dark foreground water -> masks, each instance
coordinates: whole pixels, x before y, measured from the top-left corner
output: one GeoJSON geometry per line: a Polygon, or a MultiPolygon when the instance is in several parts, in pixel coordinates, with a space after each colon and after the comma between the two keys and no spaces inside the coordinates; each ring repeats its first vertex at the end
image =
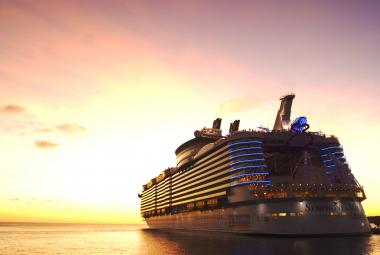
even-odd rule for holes
{"type": "Polygon", "coordinates": [[[367,254],[380,255],[380,235],[375,235],[368,237],[322,238],[266,238],[207,232],[173,232],[148,230],[141,226],[131,225],[113,225],[39,224],[10,224],[0,223],[0,254],[18,255],[25,254],[92,254],[155,254],[160,255],[183,254],[216,254],[220,255],[227,254],[287,255],[300,254],[320,254],[324,255],[331,254],[367,254]]]}

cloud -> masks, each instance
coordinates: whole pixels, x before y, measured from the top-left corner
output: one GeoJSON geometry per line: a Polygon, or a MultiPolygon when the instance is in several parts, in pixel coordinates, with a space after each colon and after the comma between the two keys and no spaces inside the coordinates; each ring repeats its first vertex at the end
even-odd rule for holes
{"type": "Polygon", "coordinates": [[[240,97],[231,99],[223,102],[219,105],[218,109],[218,113],[234,113],[243,111],[248,110],[258,105],[261,101],[260,99],[249,97],[251,96],[246,96],[244,97],[240,97]]]}
{"type": "Polygon", "coordinates": [[[54,148],[59,146],[59,144],[46,140],[36,140],[34,143],[35,147],[42,149],[47,149],[54,148]]]}
{"type": "Polygon", "coordinates": [[[47,126],[34,129],[34,132],[37,133],[56,133],[59,131],[64,133],[71,134],[82,132],[84,132],[88,130],[87,128],[76,123],[62,123],[62,124],[50,126],[47,126]]]}
{"type": "Polygon", "coordinates": [[[79,132],[83,132],[87,131],[87,128],[79,125],[75,123],[63,123],[59,125],[54,126],[56,127],[55,128],[62,132],[70,134],[78,133],[79,132]]]}
{"type": "Polygon", "coordinates": [[[44,206],[58,204],[58,203],[61,204],[63,203],[59,200],[49,199],[31,198],[27,198],[23,197],[24,198],[12,197],[14,198],[10,198],[7,200],[11,203],[17,203],[31,205],[40,206],[44,206]]]}
{"type": "Polygon", "coordinates": [[[56,131],[52,128],[47,127],[43,127],[41,128],[37,128],[33,131],[36,133],[55,133],[56,131]]]}
{"type": "Polygon", "coordinates": [[[26,109],[25,108],[18,105],[12,104],[8,104],[10,105],[7,105],[1,108],[2,113],[3,112],[10,113],[18,113],[26,111],[26,109]]]}

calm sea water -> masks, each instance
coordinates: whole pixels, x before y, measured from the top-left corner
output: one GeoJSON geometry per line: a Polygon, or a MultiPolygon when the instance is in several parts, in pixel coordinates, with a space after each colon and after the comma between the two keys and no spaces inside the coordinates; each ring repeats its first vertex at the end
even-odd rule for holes
{"type": "Polygon", "coordinates": [[[220,255],[229,254],[255,254],[259,255],[314,254],[367,254],[380,255],[380,235],[375,235],[368,237],[324,238],[267,238],[207,232],[181,232],[153,231],[138,225],[91,225],[69,224],[12,224],[0,223],[0,254],[20,255],[25,254],[84,254],[155,254],[160,255],[183,254],[216,254],[220,255]]]}

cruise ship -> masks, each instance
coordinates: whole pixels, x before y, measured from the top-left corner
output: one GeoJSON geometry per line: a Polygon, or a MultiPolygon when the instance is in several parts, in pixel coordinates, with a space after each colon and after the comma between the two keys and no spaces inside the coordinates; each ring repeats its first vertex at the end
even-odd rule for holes
{"type": "Polygon", "coordinates": [[[150,228],[155,229],[199,230],[229,232],[260,235],[297,236],[340,235],[370,235],[370,227],[361,203],[366,198],[363,188],[354,177],[345,157],[343,149],[337,137],[309,131],[309,125],[306,117],[299,117],[291,121],[291,108],[295,94],[290,94],[282,97],[273,129],[261,127],[251,130],[239,130],[239,120],[232,121],[228,134],[222,135],[220,118],[215,120],[211,128],[204,128],[194,132],[194,138],[187,141],[175,149],[177,166],[168,168],[144,185],[142,191],[139,195],[141,199],[141,214],[150,228]]]}

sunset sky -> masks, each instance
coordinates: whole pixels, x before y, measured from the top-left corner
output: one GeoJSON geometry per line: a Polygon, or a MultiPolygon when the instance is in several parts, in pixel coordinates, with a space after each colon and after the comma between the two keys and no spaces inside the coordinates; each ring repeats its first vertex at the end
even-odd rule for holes
{"type": "Polygon", "coordinates": [[[116,1],[41,1],[0,0],[0,221],[88,222],[111,223],[141,223],[138,194],[142,185],[168,167],[175,165],[175,149],[183,142],[193,137],[194,130],[211,125],[216,116],[223,118],[222,126],[225,132],[233,119],[241,119],[241,128],[254,128],[261,124],[272,128],[279,104],[279,97],[292,91],[297,95],[293,104],[292,119],[304,115],[308,117],[312,131],[322,131],[339,137],[354,175],[364,187],[368,198],[363,204],[368,215],[380,215],[380,5],[380,1],[215,1],[116,1]]]}

